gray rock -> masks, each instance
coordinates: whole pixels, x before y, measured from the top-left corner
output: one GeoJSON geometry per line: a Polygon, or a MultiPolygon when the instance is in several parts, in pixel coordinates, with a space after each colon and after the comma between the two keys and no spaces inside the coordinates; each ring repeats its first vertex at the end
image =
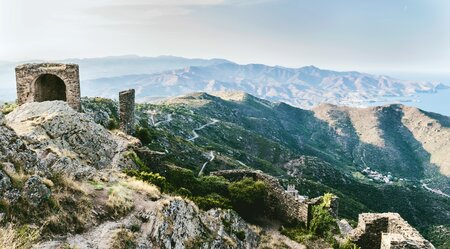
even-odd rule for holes
{"type": "Polygon", "coordinates": [[[2,171],[0,169],[0,196],[5,192],[11,187],[11,181],[9,177],[2,171]]]}
{"type": "Polygon", "coordinates": [[[23,195],[26,200],[32,205],[34,206],[38,206],[42,201],[46,200],[51,197],[51,192],[49,188],[43,183],[40,177],[36,176],[31,176],[25,183],[23,190],[23,195]]]}
{"type": "Polygon", "coordinates": [[[19,200],[22,194],[21,193],[18,189],[17,189],[14,188],[9,190],[4,193],[3,198],[11,205],[16,204],[19,200]]]}
{"type": "Polygon", "coordinates": [[[89,116],[77,112],[62,101],[48,101],[37,103],[28,103],[21,106],[9,114],[5,117],[8,125],[23,139],[28,146],[36,152],[42,162],[45,163],[47,168],[58,171],[63,171],[68,174],[79,176],[91,175],[91,170],[99,170],[107,168],[118,168],[124,153],[129,147],[134,146],[139,143],[138,140],[128,137],[119,136],[110,132],[106,129],[92,120],[89,116]]]}

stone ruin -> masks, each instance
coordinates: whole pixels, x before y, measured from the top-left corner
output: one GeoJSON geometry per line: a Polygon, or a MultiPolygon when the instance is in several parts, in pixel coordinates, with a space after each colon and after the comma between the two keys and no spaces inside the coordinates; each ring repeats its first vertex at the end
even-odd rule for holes
{"type": "Polygon", "coordinates": [[[15,68],[18,101],[18,105],[30,102],[38,102],[58,100],[66,101],[68,105],[77,111],[81,111],[80,92],[79,66],[75,64],[45,63],[22,64],[15,68]]]}
{"type": "MultiPolygon", "coordinates": [[[[302,200],[292,195],[292,193],[287,193],[284,188],[280,184],[278,179],[258,171],[246,170],[223,170],[221,171],[211,172],[211,175],[222,176],[231,181],[237,181],[243,178],[248,177],[254,180],[260,180],[266,183],[268,194],[268,199],[271,210],[272,213],[277,215],[282,221],[289,223],[301,223],[308,227],[312,218],[312,207],[315,205],[319,205],[322,201],[321,197],[310,199],[302,200]]],[[[338,199],[336,198],[332,200],[331,207],[332,214],[337,214],[338,199]]]]}
{"type": "Polygon", "coordinates": [[[397,213],[364,213],[359,215],[358,223],[357,227],[348,234],[348,238],[363,249],[434,249],[433,245],[422,237],[419,232],[410,225],[397,213]]]}
{"type": "Polygon", "coordinates": [[[135,117],[135,90],[133,89],[128,89],[130,90],[123,91],[119,93],[119,107],[120,125],[120,129],[125,133],[130,135],[134,133],[135,117]]]}

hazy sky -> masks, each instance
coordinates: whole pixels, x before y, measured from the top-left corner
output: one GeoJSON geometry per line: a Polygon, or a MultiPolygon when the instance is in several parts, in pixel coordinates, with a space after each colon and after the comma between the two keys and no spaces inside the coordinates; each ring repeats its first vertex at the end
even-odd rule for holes
{"type": "Polygon", "coordinates": [[[9,60],[78,58],[130,54],[150,56],[167,55],[208,58],[216,57],[229,59],[241,63],[261,63],[296,67],[313,64],[320,67],[344,70],[348,69],[378,71],[409,71],[450,72],[450,0],[247,0],[73,0],[0,0],[0,61],[9,60]]]}

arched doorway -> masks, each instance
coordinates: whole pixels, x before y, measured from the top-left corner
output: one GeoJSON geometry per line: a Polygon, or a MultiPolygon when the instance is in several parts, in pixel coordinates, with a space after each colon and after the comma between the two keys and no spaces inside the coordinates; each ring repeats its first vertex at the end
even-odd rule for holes
{"type": "Polygon", "coordinates": [[[63,80],[57,76],[52,74],[42,74],[36,79],[35,83],[35,93],[34,91],[35,96],[34,100],[37,102],[57,100],[67,101],[66,94],[66,86],[63,80]]]}

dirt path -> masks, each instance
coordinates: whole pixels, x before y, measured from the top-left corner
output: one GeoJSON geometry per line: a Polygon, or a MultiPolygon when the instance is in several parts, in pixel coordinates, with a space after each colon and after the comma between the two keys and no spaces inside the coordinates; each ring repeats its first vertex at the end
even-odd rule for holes
{"type": "Polygon", "coordinates": [[[212,119],[212,121],[211,122],[201,126],[192,130],[192,133],[195,135],[187,140],[189,141],[193,141],[199,137],[198,133],[196,132],[199,131],[207,127],[208,126],[216,124],[216,123],[220,121],[216,119],[212,119]]]}
{"type": "Polygon", "coordinates": [[[201,176],[207,164],[211,162],[215,159],[214,151],[210,151],[210,159],[203,164],[200,171],[199,172],[198,176],[201,176]]]}

